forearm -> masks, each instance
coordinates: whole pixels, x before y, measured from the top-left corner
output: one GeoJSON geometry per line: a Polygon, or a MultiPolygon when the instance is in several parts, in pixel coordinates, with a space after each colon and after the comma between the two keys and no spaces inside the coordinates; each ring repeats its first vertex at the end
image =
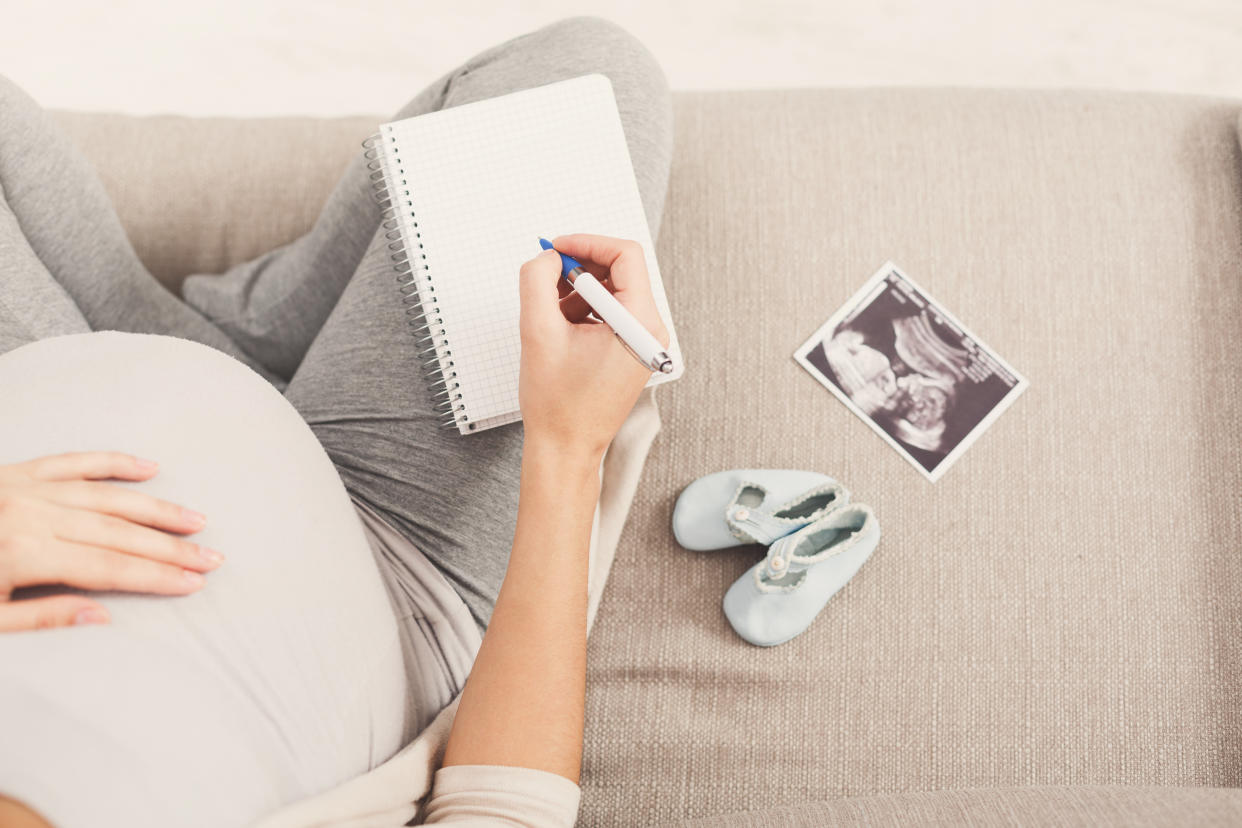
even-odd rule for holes
{"type": "Polygon", "coordinates": [[[523,455],[517,523],[509,564],[490,623],[463,694],[444,757],[444,765],[481,764],[518,766],[550,771],[577,782],[580,772],[585,694],[586,624],[588,587],[588,554],[593,513],[599,494],[599,454],[569,449],[528,436],[523,455]]]}

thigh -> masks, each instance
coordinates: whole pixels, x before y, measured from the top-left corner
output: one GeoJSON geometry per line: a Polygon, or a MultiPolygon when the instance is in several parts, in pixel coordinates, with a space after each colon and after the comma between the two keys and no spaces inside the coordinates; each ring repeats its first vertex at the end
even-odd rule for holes
{"type": "Polygon", "coordinates": [[[286,397],[304,418],[333,461],[348,491],[374,508],[437,566],[465,601],[480,627],[485,627],[505,572],[516,514],[522,435],[520,423],[465,436],[443,424],[443,414],[435,408],[413,345],[383,232],[377,232],[374,242],[287,389],[286,397]]]}
{"type": "MultiPolygon", "coordinates": [[[[463,437],[442,425],[423,378],[416,346],[405,316],[385,237],[375,231],[357,269],[287,388],[287,397],[304,416],[336,464],[350,493],[376,508],[431,559],[455,587],[481,627],[487,626],[506,568],[516,517],[522,436],[520,423],[463,437]]],[[[669,95],[661,70],[641,44],[617,26],[592,18],[575,18],[543,28],[484,52],[441,81],[441,106],[458,105],[593,72],[610,76],[653,238],[658,230],[668,174],[672,139],[669,95]]]]}
{"type": "Polygon", "coordinates": [[[241,826],[290,801],[319,792],[369,769],[395,753],[412,734],[405,732],[405,671],[394,613],[353,506],[330,462],[303,421],[276,390],[240,364],[203,345],[166,337],[106,332],[45,339],[0,356],[0,386],[23,389],[0,408],[0,464],[68,450],[115,449],[157,459],[162,471],[150,481],[125,484],[203,511],[209,524],[197,537],[227,556],[202,590],[185,598],[101,594],[113,620],[109,625],[0,635],[0,788],[61,825],[131,826],[139,824],[241,826]]]}

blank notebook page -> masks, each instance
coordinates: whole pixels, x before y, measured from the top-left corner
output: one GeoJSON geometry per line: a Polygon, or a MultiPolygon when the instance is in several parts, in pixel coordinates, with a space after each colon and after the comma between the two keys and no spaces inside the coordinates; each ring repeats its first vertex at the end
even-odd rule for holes
{"type": "Polygon", "coordinates": [[[670,334],[675,373],[653,376],[652,384],[677,378],[683,365],[610,81],[598,73],[384,125],[381,130],[393,201],[414,269],[424,268],[419,284],[420,301],[441,320],[444,334],[437,354],[444,377],[455,371],[461,400],[453,400],[458,428],[464,433],[518,420],[519,328],[519,271],[522,264],[541,252],[538,239],[579,232],[633,239],[643,246],[657,305],[670,334]]]}

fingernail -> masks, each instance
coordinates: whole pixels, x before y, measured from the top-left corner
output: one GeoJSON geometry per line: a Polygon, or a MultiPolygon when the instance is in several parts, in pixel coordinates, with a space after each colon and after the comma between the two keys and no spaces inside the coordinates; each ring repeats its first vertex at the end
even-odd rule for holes
{"type": "Polygon", "coordinates": [[[550,258],[554,257],[559,258],[559,254],[556,250],[552,249],[544,249],[539,255],[545,258],[550,258]]]}
{"type": "Polygon", "coordinates": [[[158,468],[158,462],[141,458],[135,458],[135,463],[138,468],[144,471],[149,471],[158,468]]]}
{"type": "Polygon", "coordinates": [[[201,527],[206,524],[206,516],[196,511],[182,507],[182,516],[186,521],[201,527]]]}
{"type": "Polygon", "coordinates": [[[205,579],[202,574],[189,570],[183,570],[183,576],[188,583],[196,587],[201,586],[205,583],[205,579]]]}
{"type": "Polygon", "coordinates": [[[103,609],[93,607],[84,609],[78,612],[74,618],[74,625],[103,624],[108,622],[108,615],[103,609]]]}
{"type": "Polygon", "coordinates": [[[220,552],[203,546],[199,546],[198,551],[199,555],[210,564],[217,565],[223,561],[224,557],[220,552]]]}

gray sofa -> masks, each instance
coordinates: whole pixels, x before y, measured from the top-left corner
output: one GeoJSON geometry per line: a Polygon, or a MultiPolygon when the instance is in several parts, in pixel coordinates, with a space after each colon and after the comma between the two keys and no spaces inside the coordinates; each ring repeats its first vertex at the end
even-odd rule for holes
{"type": "MultiPolygon", "coordinates": [[[[664,424],[642,477],[590,643],[581,825],[1051,824],[1242,824],[1242,479],[1238,330],[1242,320],[1242,180],[1237,101],[1099,92],[825,90],[677,94],[677,150],[658,252],[689,371],[658,394],[664,424]],[[791,360],[792,351],[886,259],[895,261],[1032,381],[1028,391],[937,485],[930,484],[791,360]],[[756,548],[700,554],[678,548],[668,526],[676,493],[699,474],[737,466],[804,467],[830,472],[876,510],[885,534],[875,555],[802,637],[772,649],[753,648],[734,635],[719,607],[724,589],[761,555],[756,548]]],[[[198,120],[59,113],[59,117],[98,166],[141,255],[171,288],[185,272],[217,270],[305,231],[344,164],[381,118],[198,120]]]]}

